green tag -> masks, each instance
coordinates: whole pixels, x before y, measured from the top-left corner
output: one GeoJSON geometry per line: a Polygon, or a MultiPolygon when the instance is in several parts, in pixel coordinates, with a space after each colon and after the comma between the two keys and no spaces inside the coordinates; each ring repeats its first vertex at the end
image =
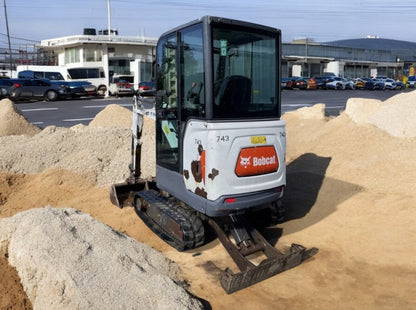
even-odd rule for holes
{"type": "Polygon", "coordinates": [[[220,56],[226,56],[227,54],[227,40],[223,39],[221,40],[220,41],[220,47],[221,51],[220,52],[220,56]]]}

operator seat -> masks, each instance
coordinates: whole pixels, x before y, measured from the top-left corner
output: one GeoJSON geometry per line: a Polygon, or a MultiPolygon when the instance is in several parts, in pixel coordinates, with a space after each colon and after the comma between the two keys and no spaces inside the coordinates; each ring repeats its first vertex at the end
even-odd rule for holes
{"type": "Polygon", "coordinates": [[[248,115],[248,108],[251,102],[252,86],[251,80],[247,77],[240,75],[231,75],[233,76],[226,77],[223,82],[219,91],[215,106],[217,116],[222,117],[229,117],[236,114],[241,115],[248,115]]]}

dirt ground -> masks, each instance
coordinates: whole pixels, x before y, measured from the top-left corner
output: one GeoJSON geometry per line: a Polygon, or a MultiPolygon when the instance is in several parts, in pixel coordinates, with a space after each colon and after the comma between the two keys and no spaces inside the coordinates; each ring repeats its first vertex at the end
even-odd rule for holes
{"type": "MultiPolygon", "coordinates": [[[[131,208],[119,209],[110,203],[108,187],[98,186],[80,173],[57,167],[49,168],[34,174],[4,172],[0,173],[0,217],[8,217],[27,209],[46,206],[71,207],[87,213],[111,227],[153,247],[180,265],[191,293],[208,302],[212,309],[227,309],[231,307],[246,309],[416,309],[416,176],[416,135],[411,124],[416,123],[415,113],[406,111],[408,103],[416,103],[416,92],[383,103],[366,101],[366,115],[360,114],[361,100],[352,101],[346,112],[335,118],[324,118],[322,105],[285,114],[284,118],[287,122],[287,189],[284,202],[288,210],[286,222],[261,231],[278,249],[286,249],[292,242],[319,249],[319,253],[298,267],[228,296],[219,285],[218,278],[219,269],[237,269],[217,239],[195,250],[180,253],[165,244],[144,225],[131,208]],[[406,113],[395,120],[390,119],[386,109],[393,104],[396,111],[402,108],[406,113]],[[392,121],[398,122],[396,128],[401,125],[400,135],[390,130],[392,121]]],[[[16,272],[7,262],[7,257],[0,257],[0,309],[31,309],[30,302],[25,295],[16,272]]]]}

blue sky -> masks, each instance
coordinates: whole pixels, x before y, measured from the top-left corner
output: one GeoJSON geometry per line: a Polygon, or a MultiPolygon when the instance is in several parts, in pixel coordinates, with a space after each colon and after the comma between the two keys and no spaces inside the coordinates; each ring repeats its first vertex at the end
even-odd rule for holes
{"type": "MultiPolygon", "coordinates": [[[[287,1],[271,0],[155,0],[141,1],[137,0],[111,0],[111,26],[118,29],[120,35],[143,35],[155,38],[171,28],[205,15],[212,15],[244,20],[282,29],[283,42],[289,42],[294,39],[306,37],[321,42],[364,37],[368,35],[375,35],[385,38],[416,42],[416,0],[378,0],[291,0],[287,1]]],[[[18,40],[17,38],[36,41],[70,35],[82,34],[83,28],[107,29],[107,0],[6,0],[9,29],[13,44],[22,43],[30,44],[31,41],[18,40]]],[[[0,16],[0,47],[5,48],[7,44],[4,10],[4,0],[0,0],[1,5],[0,16]]]]}

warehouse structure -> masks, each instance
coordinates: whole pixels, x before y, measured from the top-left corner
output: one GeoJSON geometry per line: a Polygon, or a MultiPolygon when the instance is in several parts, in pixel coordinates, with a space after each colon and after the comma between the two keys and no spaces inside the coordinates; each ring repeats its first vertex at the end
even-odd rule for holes
{"type": "MultiPolygon", "coordinates": [[[[410,68],[416,64],[416,43],[382,39],[375,37],[368,37],[364,39],[338,41],[327,43],[319,43],[309,39],[302,39],[282,44],[282,76],[297,76],[310,77],[332,73],[338,76],[345,77],[387,76],[395,79],[408,75],[410,68]]],[[[122,36],[115,32],[110,34],[101,32],[96,33],[95,29],[84,29],[84,34],[43,40],[38,48],[43,51],[55,54],[55,65],[70,67],[102,67],[108,80],[115,74],[135,74],[139,70],[151,72],[151,65],[154,60],[156,47],[157,39],[141,36],[122,36]]],[[[25,60],[29,65],[30,60],[25,60]]],[[[21,60],[17,59],[16,64],[21,60]]]]}

